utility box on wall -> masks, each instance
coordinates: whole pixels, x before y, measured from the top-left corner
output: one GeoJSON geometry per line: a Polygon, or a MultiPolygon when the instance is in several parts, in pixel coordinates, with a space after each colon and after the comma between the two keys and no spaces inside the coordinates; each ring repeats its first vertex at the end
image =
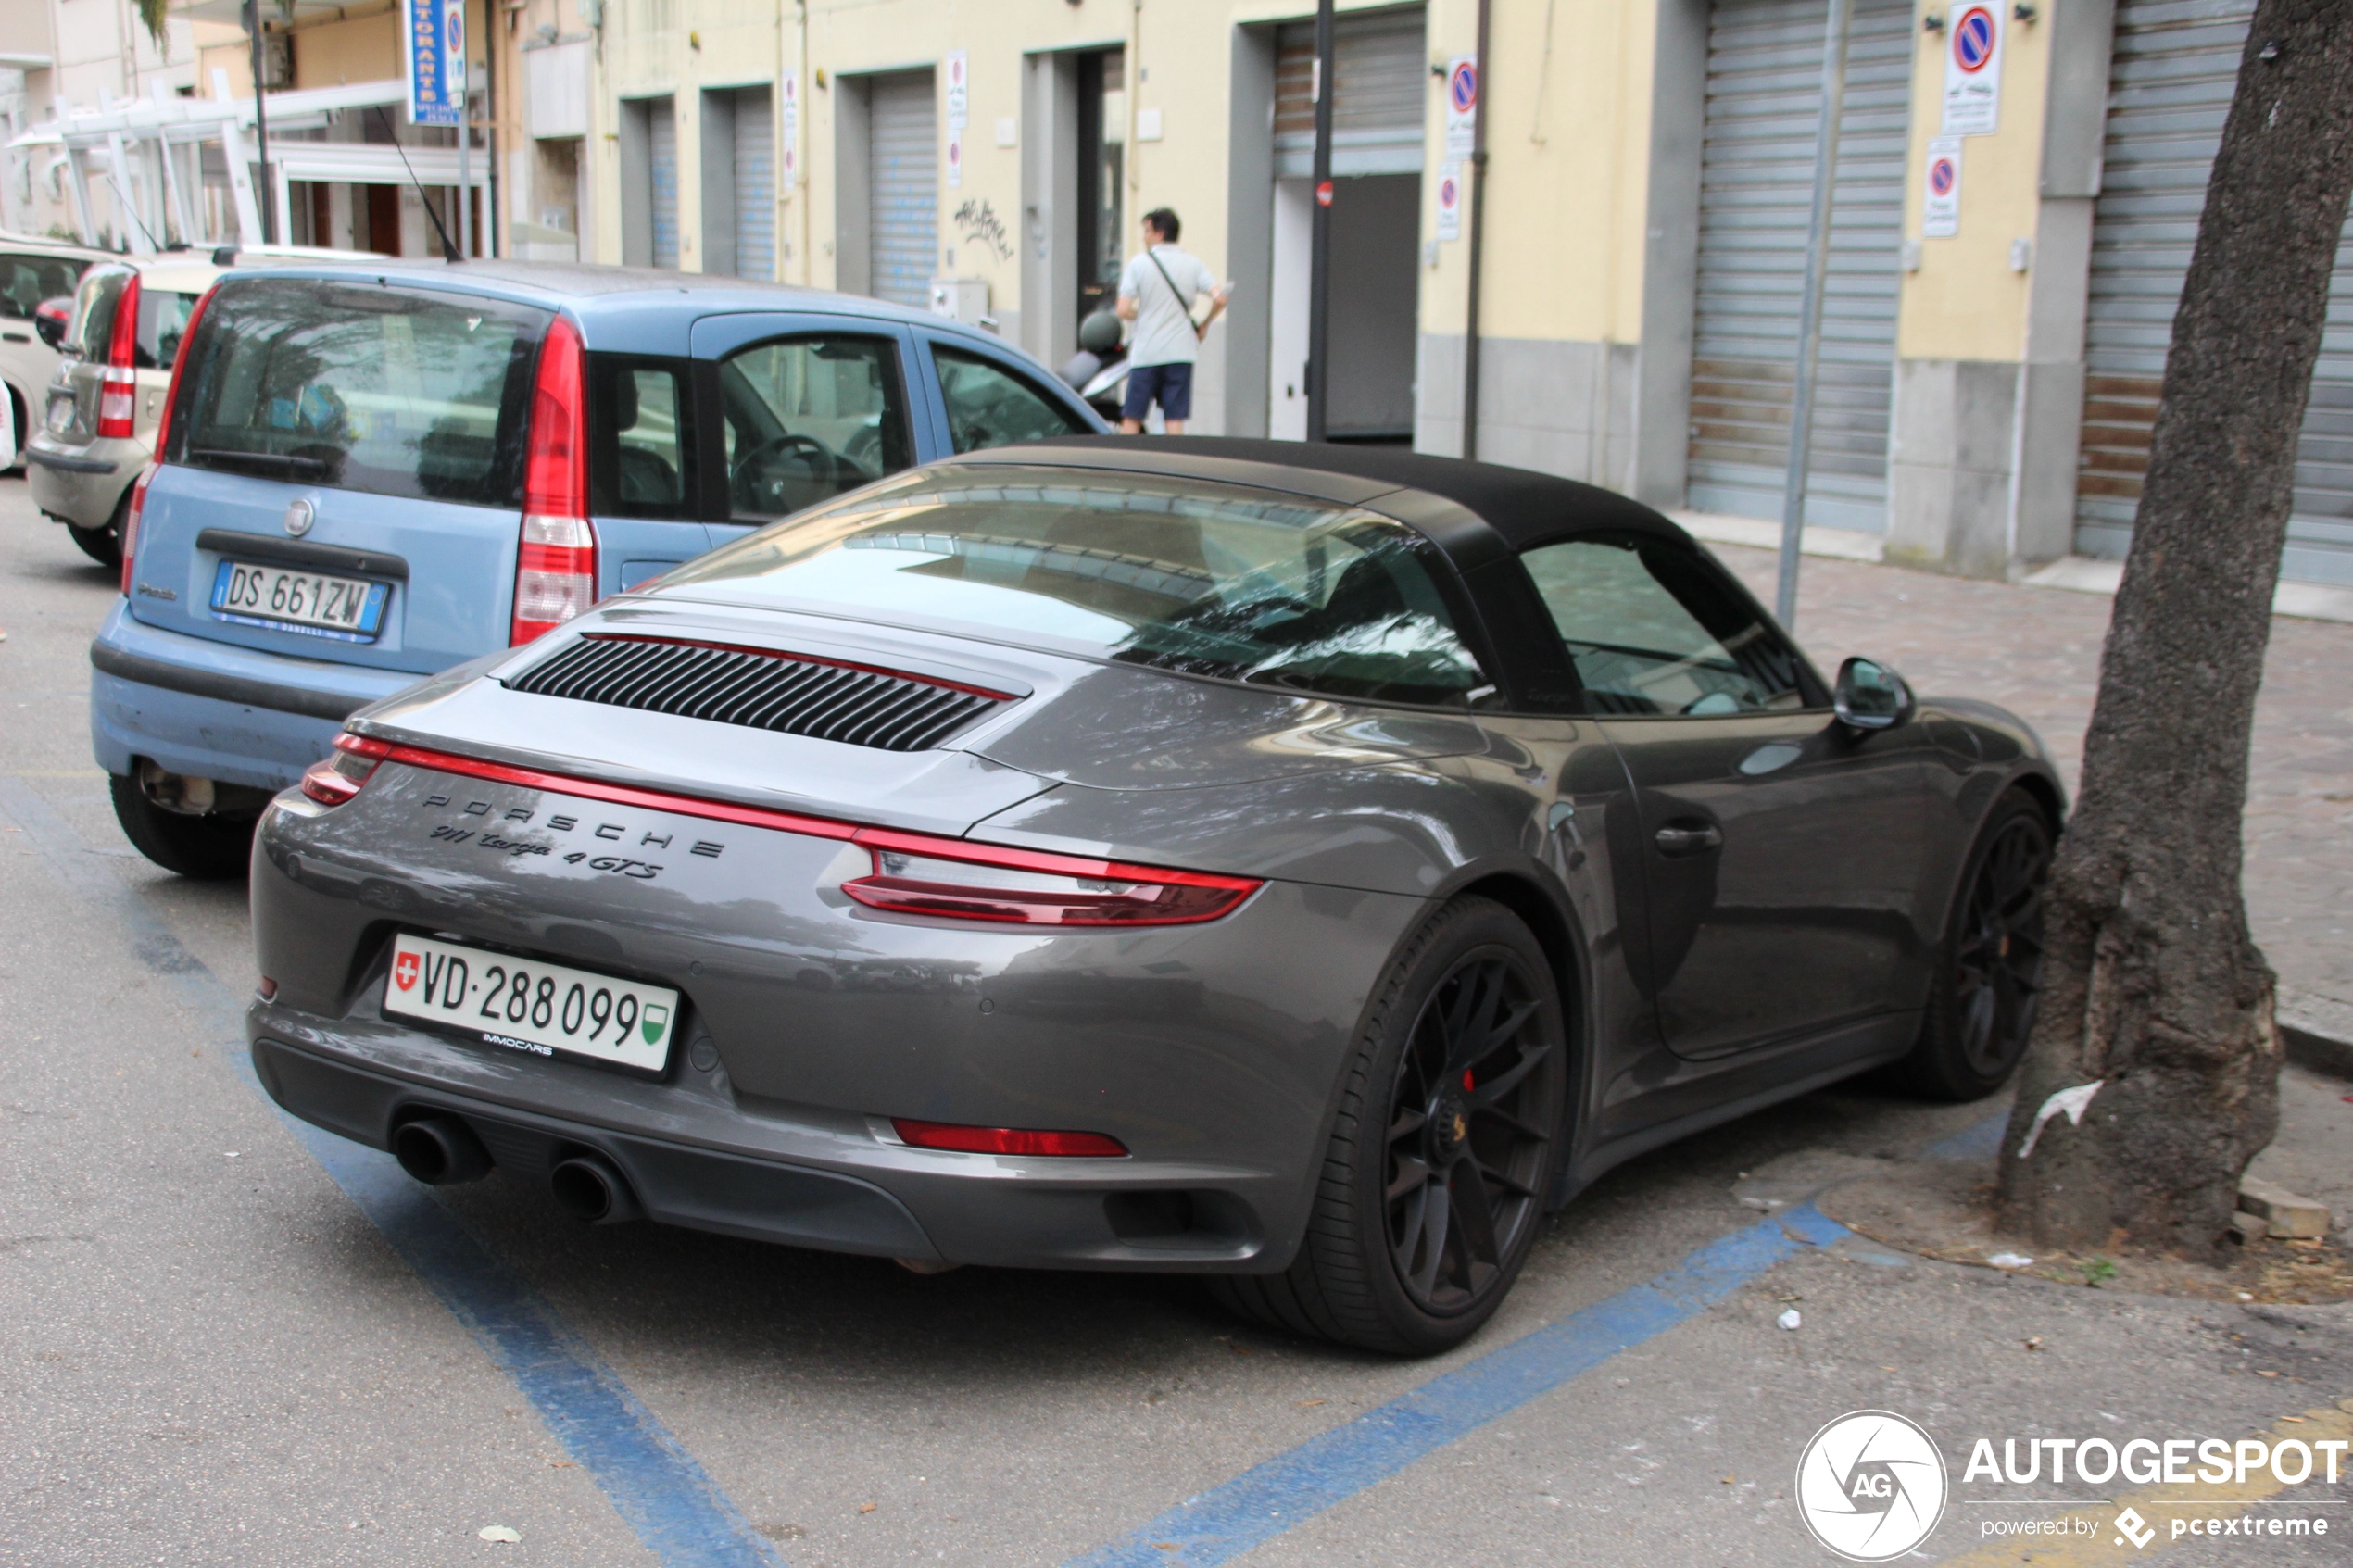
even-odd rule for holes
{"type": "Polygon", "coordinates": [[[934,314],[994,330],[996,323],[988,313],[989,285],[986,279],[971,278],[946,279],[935,278],[930,282],[930,309],[934,314]]]}

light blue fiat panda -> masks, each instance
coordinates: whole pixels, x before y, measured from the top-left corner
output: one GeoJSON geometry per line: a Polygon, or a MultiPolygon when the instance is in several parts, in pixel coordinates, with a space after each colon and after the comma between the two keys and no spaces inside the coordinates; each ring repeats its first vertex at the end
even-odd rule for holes
{"type": "Polygon", "coordinates": [[[978,448],[1106,428],[1055,376],[983,331],[871,299],[670,272],[485,262],[396,263],[233,272],[204,296],[187,325],[150,467],[136,482],[122,536],[121,596],[93,645],[93,741],[124,832],[150,860],[189,877],[240,876],[259,809],[324,754],[350,712],[447,668],[529,639],[750,529],[915,463],[978,448]]]}

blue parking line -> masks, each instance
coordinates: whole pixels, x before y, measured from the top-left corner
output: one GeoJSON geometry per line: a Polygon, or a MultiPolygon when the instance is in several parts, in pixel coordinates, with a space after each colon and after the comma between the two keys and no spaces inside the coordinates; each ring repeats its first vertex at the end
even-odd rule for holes
{"type": "Polygon", "coordinates": [[[1073,1561],[1066,1568],[1213,1568],[1234,1559],[1610,1359],[1697,1315],[1788,1257],[1837,1241],[1850,1234],[1809,1203],[1722,1238],[1694,1252],[1666,1273],[1506,1345],[1178,1505],[1112,1543],[1073,1561]]]}
{"type": "Polygon", "coordinates": [[[393,1158],[311,1126],[277,1109],[253,1073],[236,995],[190,951],[81,836],[21,780],[0,775],[0,809],[20,828],[67,890],[111,914],[129,931],[135,956],[179,994],[213,1043],[237,1063],[242,1077],[529,1399],[554,1439],[597,1481],[620,1516],[666,1568],[785,1568],[784,1561],[688,1453],[604,1361],[566,1326],[549,1304],[495,1257],[447,1206],[401,1171],[393,1158]]]}

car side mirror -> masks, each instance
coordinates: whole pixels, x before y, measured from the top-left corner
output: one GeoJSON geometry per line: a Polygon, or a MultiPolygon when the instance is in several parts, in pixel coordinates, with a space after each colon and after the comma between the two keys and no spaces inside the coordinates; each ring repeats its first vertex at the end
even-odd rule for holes
{"type": "Polygon", "coordinates": [[[1838,720],[1854,730],[1868,732],[1889,730],[1907,722],[1916,712],[1917,702],[1906,682],[1894,671],[1868,659],[1851,657],[1843,661],[1838,673],[1834,692],[1834,706],[1838,720]]]}
{"type": "Polygon", "coordinates": [[[34,326],[39,338],[53,350],[61,350],[73,303],[70,295],[41,301],[34,310],[34,326]]]}

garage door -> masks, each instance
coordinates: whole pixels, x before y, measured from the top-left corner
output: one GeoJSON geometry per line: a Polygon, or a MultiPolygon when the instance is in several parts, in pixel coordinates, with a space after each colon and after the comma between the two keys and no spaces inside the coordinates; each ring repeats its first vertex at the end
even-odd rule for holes
{"type": "MultiPolygon", "coordinates": [[[[1711,8],[1688,489],[1692,508],[1769,519],[1780,517],[1806,246],[1827,0],[1718,0],[1711,8]]],[[[1905,0],[1856,0],[1850,37],[1806,513],[1810,523],[1884,533],[1898,270],[1915,24],[1905,0]]]]}
{"type": "Polygon", "coordinates": [[[763,86],[741,89],[735,94],[733,164],[736,209],[736,276],[767,282],[775,279],[775,201],[774,129],[770,90],[763,86]]]}
{"type": "Polygon", "coordinates": [[[650,101],[648,134],[652,232],[652,263],[656,268],[677,269],[680,257],[677,144],[674,99],[666,97],[650,101]]]}
{"type": "Polygon", "coordinates": [[[871,240],[872,293],[877,297],[917,307],[928,307],[930,280],[937,270],[938,144],[933,71],[925,69],[876,77],[870,84],[871,240]]]}
{"type": "MultiPolygon", "coordinates": [[[[2119,0],[2102,188],[2095,212],[2087,346],[2087,391],[2077,504],[2077,548],[2085,555],[2123,556],[2142,488],[2166,353],[2204,201],[2205,187],[2233,94],[2253,0],[2119,0]]],[[[2325,333],[2301,436],[2284,576],[2353,585],[2353,244],[2339,250],[2325,333]]]]}
{"type": "MultiPolygon", "coordinates": [[[[1335,21],[1335,93],[1332,174],[1339,177],[1420,172],[1423,166],[1428,71],[1424,8],[1417,6],[1367,17],[1341,17],[1335,21]]],[[[1313,24],[1289,24],[1277,31],[1275,151],[1277,178],[1308,178],[1313,174],[1315,30],[1313,24]]]]}

